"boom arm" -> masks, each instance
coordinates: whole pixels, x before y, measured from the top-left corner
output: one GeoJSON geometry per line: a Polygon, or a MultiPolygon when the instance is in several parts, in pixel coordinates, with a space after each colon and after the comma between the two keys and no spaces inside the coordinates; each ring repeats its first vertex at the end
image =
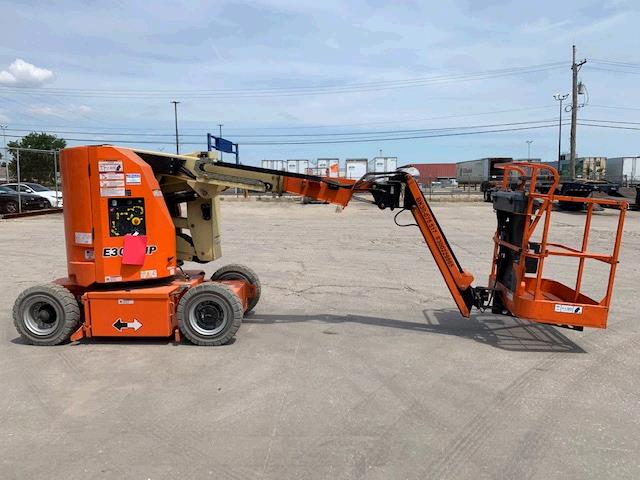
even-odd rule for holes
{"type": "Polygon", "coordinates": [[[176,226],[177,250],[178,259],[208,262],[221,256],[220,243],[218,193],[230,187],[277,194],[292,193],[346,207],[356,193],[367,193],[374,198],[370,201],[382,209],[401,209],[410,211],[461,314],[468,318],[473,306],[483,309],[490,306],[493,312],[511,314],[530,320],[580,329],[584,326],[605,327],[619,250],[626,203],[603,200],[556,197],[553,192],[542,194],[536,191],[538,170],[546,168],[557,178],[555,170],[535,164],[510,164],[505,168],[517,171],[521,177],[515,189],[505,180],[502,190],[494,194],[494,208],[498,219],[490,287],[471,286],[474,277],[461,267],[429,205],[412,175],[404,171],[368,174],[359,180],[319,177],[219,162],[209,157],[209,153],[181,156],[138,151],[157,176],[163,195],[176,226]],[[546,242],[553,199],[589,203],[582,251],[546,242]],[[592,203],[616,205],[621,210],[613,253],[609,255],[591,253],[586,250],[592,203]],[[601,301],[592,300],[580,292],[582,270],[586,258],[594,258],[611,265],[606,295],[601,301]],[[541,276],[544,259],[550,255],[576,256],[581,260],[575,289],[541,276]],[[529,241],[538,223],[544,224],[541,242],[529,241]],[[187,202],[187,218],[182,218],[178,204],[187,202]],[[553,250],[554,246],[567,250],[553,250]]]}
{"type": "Polygon", "coordinates": [[[476,304],[476,299],[472,285],[474,276],[461,267],[444,234],[437,220],[417,183],[411,175],[404,174],[405,189],[404,208],[410,208],[423,237],[430,251],[461,314],[465,317],[469,317],[471,308],[476,304]]]}
{"type": "MultiPolygon", "coordinates": [[[[161,182],[164,190],[172,186],[172,181],[179,179],[187,184],[201,196],[213,198],[217,212],[217,192],[233,187],[262,192],[271,192],[277,194],[292,193],[346,207],[356,193],[370,193],[379,208],[401,208],[410,210],[457,306],[463,316],[469,317],[471,308],[477,302],[472,285],[474,276],[462,269],[439,224],[414,178],[407,172],[392,172],[381,175],[370,175],[358,181],[340,178],[330,178],[298,174],[254,167],[218,162],[203,156],[170,156],[175,163],[181,159],[180,166],[173,164],[173,171],[166,171],[168,164],[165,159],[158,161],[156,153],[138,151],[140,155],[159,173],[169,174],[174,179],[161,182]]],[[[208,230],[210,221],[200,222],[200,212],[195,209],[188,209],[188,222],[195,243],[206,243],[207,235],[198,235],[198,226],[202,225],[202,230],[208,230]]],[[[199,260],[208,261],[207,256],[196,255],[199,260]]],[[[194,248],[198,253],[206,250],[194,248]]],[[[216,248],[211,248],[214,257],[216,248]]]]}

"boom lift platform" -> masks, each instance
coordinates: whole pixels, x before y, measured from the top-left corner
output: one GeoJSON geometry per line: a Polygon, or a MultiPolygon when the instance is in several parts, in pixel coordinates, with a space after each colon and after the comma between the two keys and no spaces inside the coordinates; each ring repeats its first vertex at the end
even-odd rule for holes
{"type": "Polygon", "coordinates": [[[13,308],[14,325],[25,340],[35,345],[52,345],[88,337],[185,337],[199,345],[220,345],[231,341],[240,326],[244,315],[255,307],[260,297],[260,283],[254,271],[242,265],[225,265],[206,280],[202,271],[182,271],[183,261],[208,263],[221,257],[219,194],[230,187],[277,194],[291,193],[346,207],[354,196],[367,194],[380,209],[410,211],[462,316],[469,317],[474,307],[533,321],[579,329],[606,326],[627,203],[613,200],[575,198],[535,192],[539,172],[545,168],[558,184],[557,170],[540,164],[524,163],[504,164],[505,174],[501,189],[492,196],[497,219],[492,266],[487,287],[473,286],[474,276],[462,268],[413,176],[407,171],[368,174],[358,181],[290,173],[217,161],[212,152],[188,155],[173,155],[104,145],[68,148],[61,152],[68,276],[46,285],[31,287],[20,294],[13,308]],[[548,242],[553,201],[589,203],[580,249],[548,242]],[[593,208],[596,203],[619,207],[619,218],[611,253],[595,253],[587,250],[593,208]],[[609,264],[605,297],[596,301],[580,292],[586,259],[609,264]],[[543,276],[544,262],[552,256],[574,257],[579,265],[575,285],[568,286],[543,276]]]}

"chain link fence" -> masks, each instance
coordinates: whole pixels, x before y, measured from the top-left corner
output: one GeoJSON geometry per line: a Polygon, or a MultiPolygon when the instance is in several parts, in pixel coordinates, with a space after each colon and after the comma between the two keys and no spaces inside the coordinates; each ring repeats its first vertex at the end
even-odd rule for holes
{"type": "Polygon", "coordinates": [[[4,194],[0,209],[6,213],[21,213],[26,210],[33,210],[45,208],[59,208],[63,206],[61,190],[61,179],[59,165],[59,151],[12,147],[3,147],[1,152],[0,165],[0,183],[3,187],[4,194]],[[9,192],[4,189],[10,189],[16,193],[9,192]]]}
{"type": "Polygon", "coordinates": [[[421,179],[425,182],[421,186],[423,192],[428,200],[477,201],[482,200],[483,193],[479,184],[471,182],[470,178],[463,178],[459,179],[438,177],[428,177],[421,179]]]}

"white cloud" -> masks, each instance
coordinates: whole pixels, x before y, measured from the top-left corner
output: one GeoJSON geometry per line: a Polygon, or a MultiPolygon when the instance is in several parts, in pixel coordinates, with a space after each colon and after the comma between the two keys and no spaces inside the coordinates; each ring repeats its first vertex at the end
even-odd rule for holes
{"type": "Polygon", "coordinates": [[[17,59],[10,64],[7,70],[0,71],[0,85],[11,86],[38,86],[52,79],[54,73],[50,70],[38,67],[21,59],[17,59]]]}
{"type": "Polygon", "coordinates": [[[28,108],[28,112],[33,115],[65,118],[82,116],[91,112],[92,108],[86,105],[82,105],[76,106],[77,105],[60,106],[60,107],[48,105],[32,105],[28,108]]]}

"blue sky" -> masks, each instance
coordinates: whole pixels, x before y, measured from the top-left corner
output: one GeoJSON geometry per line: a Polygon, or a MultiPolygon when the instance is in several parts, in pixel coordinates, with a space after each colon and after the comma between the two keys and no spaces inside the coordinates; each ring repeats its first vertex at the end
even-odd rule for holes
{"type": "MultiPolygon", "coordinates": [[[[589,59],[579,76],[587,87],[590,103],[579,111],[579,119],[640,122],[639,68],[590,62],[594,59],[640,64],[640,5],[634,0],[505,2],[499,0],[431,2],[336,1],[310,2],[287,0],[240,2],[187,2],[158,0],[152,3],[118,1],[57,2],[41,1],[0,2],[0,123],[9,124],[8,135],[21,135],[20,129],[84,132],[60,136],[116,143],[120,140],[138,141],[145,148],[172,151],[173,111],[170,100],[178,100],[181,133],[183,142],[198,142],[181,150],[203,150],[206,131],[218,132],[217,123],[223,123],[225,136],[240,143],[243,163],[257,164],[262,158],[373,157],[379,152],[400,157],[400,162],[451,162],[487,156],[527,157],[526,140],[533,140],[531,156],[554,161],[557,150],[557,127],[464,136],[314,145],[246,145],[251,141],[274,141],[274,137],[246,137],[241,135],[293,135],[428,129],[557,120],[558,106],[552,94],[571,91],[569,65],[572,42],[578,46],[578,57],[589,59]],[[567,63],[516,74],[455,79],[454,75],[558,63],[567,63]],[[339,86],[435,78],[443,79],[403,88],[353,88],[341,91],[339,86]],[[304,88],[338,86],[338,92],[298,95],[304,88]],[[239,90],[235,95],[197,96],[198,91],[239,90]],[[279,95],[248,94],[247,89],[259,89],[279,95]]],[[[578,155],[639,155],[639,131],[581,126],[578,133],[578,155]]],[[[568,149],[569,128],[563,130],[563,150],[568,149]]],[[[323,140],[351,137],[326,135],[323,140]]]]}

